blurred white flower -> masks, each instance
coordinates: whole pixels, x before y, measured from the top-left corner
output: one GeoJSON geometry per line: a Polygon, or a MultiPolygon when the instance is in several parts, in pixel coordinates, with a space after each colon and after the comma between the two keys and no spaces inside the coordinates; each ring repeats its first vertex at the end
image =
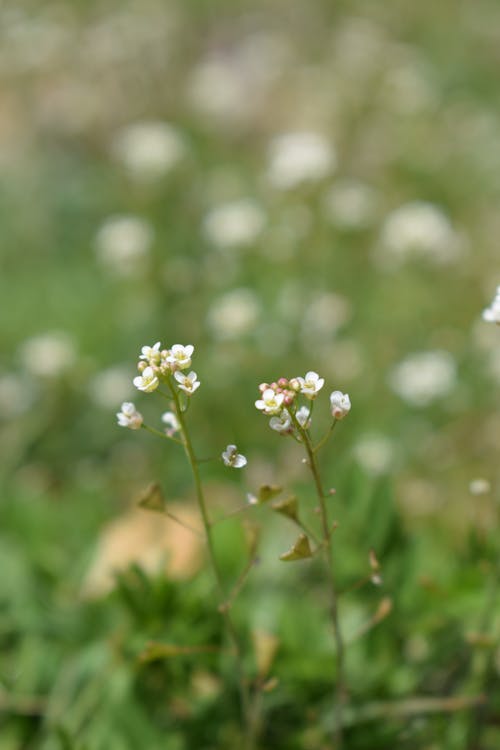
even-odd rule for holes
{"type": "Polygon", "coordinates": [[[110,272],[119,277],[127,277],[132,276],[145,269],[148,255],[154,236],[154,231],[150,223],[145,220],[135,216],[125,215],[115,215],[108,218],[101,226],[96,236],[95,243],[96,252],[99,262],[110,272]]]}
{"type": "Polygon", "coordinates": [[[302,428],[307,429],[309,428],[311,423],[310,416],[310,409],[305,406],[301,406],[297,411],[295,416],[302,428]]]}
{"type": "Polygon", "coordinates": [[[124,402],[121,407],[121,411],[116,414],[118,425],[134,430],[140,429],[143,423],[143,417],[136,409],[134,404],[130,402],[124,402]]]}
{"type": "Polygon", "coordinates": [[[172,370],[183,370],[189,368],[192,362],[191,358],[195,347],[191,345],[184,346],[179,344],[175,344],[171,348],[166,360],[167,363],[171,366],[172,370]]]}
{"type": "Polygon", "coordinates": [[[256,325],[260,312],[260,305],[258,299],[252,290],[245,288],[240,288],[229,292],[215,299],[208,311],[208,325],[218,339],[235,339],[251,331],[256,325]]]}
{"type": "Polygon", "coordinates": [[[337,162],[336,153],[333,146],[327,138],[320,133],[304,131],[287,133],[275,137],[271,142],[269,148],[269,162],[267,176],[272,186],[278,189],[288,190],[296,187],[306,182],[317,181],[326,177],[334,171],[337,162]]]}
{"type": "Polygon", "coordinates": [[[300,392],[310,400],[313,400],[324,385],[324,378],[320,378],[318,374],[313,371],[306,372],[305,378],[299,377],[296,378],[300,385],[300,392]]]}
{"type": "Polygon", "coordinates": [[[351,404],[349,395],[337,390],[331,393],[330,398],[331,409],[332,415],[335,419],[340,420],[344,418],[351,410],[351,404]]]}
{"type": "Polygon", "coordinates": [[[356,230],[363,229],[371,223],[374,219],[376,207],[376,195],[373,188],[359,181],[345,179],[337,181],[325,194],[323,200],[323,209],[325,217],[335,226],[344,230],[356,230]]]}
{"type": "Polygon", "coordinates": [[[57,377],[72,367],[76,361],[76,350],[72,339],[67,333],[58,331],[43,334],[26,340],[20,346],[20,359],[25,369],[33,375],[41,377],[57,377]]]}
{"type": "Polygon", "coordinates": [[[187,395],[191,395],[197,390],[201,383],[197,379],[197,374],[193,371],[186,375],[178,371],[174,373],[174,377],[178,383],[178,387],[184,391],[187,395]]]}
{"type": "Polygon", "coordinates": [[[315,294],[314,299],[308,306],[302,315],[301,336],[305,342],[310,337],[316,340],[312,342],[314,348],[318,337],[332,336],[351,318],[351,305],[349,301],[341,295],[334,293],[315,294]]]}
{"type": "Polygon", "coordinates": [[[444,264],[455,261],[461,253],[461,243],[448,218],[439,207],[427,202],[416,201],[404,205],[390,213],[384,223],[380,243],[376,256],[381,264],[399,264],[413,257],[426,259],[436,264],[444,264]]]}
{"type": "Polygon", "coordinates": [[[262,398],[256,401],[255,404],[256,408],[264,412],[265,414],[276,415],[281,412],[284,399],[284,395],[281,393],[276,393],[273,389],[269,388],[263,391],[262,398]]]}
{"type": "Polygon", "coordinates": [[[493,322],[500,326],[500,286],[498,286],[496,290],[495,296],[489,307],[484,310],[482,314],[483,319],[488,322],[493,322]]]}
{"type": "Polygon", "coordinates": [[[278,432],[286,432],[290,429],[291,425],[291,418],[289,412],[285,409],[283,409],[278,416],[273,416],[269,422],[269,426],[274,430],[278,432]]]}
{"type": "Polygon", "coordinates": [[[253,201],[249,199],[240,199],[212,208],[204,218],[203,229],[205,235],[209,241],[219,248],[224,249],[251,245],[257,240],[265,225],[265,216],[263,210],[253,201]]]}
{"type": "Polygon", "coordinates": [[[473,495],[477,496],[487,494],[491,491],[491,484],[487,479],[483,478],[477,478],[470,481],[469,486],[469,492],[473,495]]]}
{"type": "Polygon", "coordinates": [[[377,476],[387,473],[392,467],[394,459],[394,447],[392,441],[382,434],[373,433],[364,435],[358,440],[353,449],[354,456],[358,463],[370,474],[377,476]]]}
{"type": "Polygon", "coordinates": [[[171,437],[180,430],[180,425],[177,417],[175,413],[171,411],[166,411],[168,412],[163,413],[161,417],[162,422],[168,426],[165,431],[168,436],[171,437]]]}
{"type": "Polygon", "coordinates": [[[133,381],[134,386],[139,390],[148,393],[153,392],[159,385],[159,380],[154,369],[149,366],[143,370],[142,374],[134,378],[133,381]]]}
{"type": "Polygon", "coordinates": [[[178,130],[168,123],[159,121],[145,121],[126,126],[117,133],[111,145],[111,150],[114,155],[127,169],[132,176],[140,180],[147,180],[160,178],[174,168],[183,158],[186,152],[185,142],[178,130]]]}
{"type": "Polygon", "coordinates": [[[152,347],[146,345],[141,348],[141,353],[138,359],[146,361],[150,365],[159,365],[161,358],[161,342],[157,341],[152,347]]]}
{"type": "Polygon", "coordinates": [[[0,419],[10,419],[26,412],[32,407],[36,394],[33,386],[33,382],[28,377],[17,374],[5,374],[0,377],[0,419]]]}
{"type": "Polygon", "coordinates": [[[439,398],[446,396],[456,385],[457,375],[455,361],[449,352],[438,350],[411,354],[392,369],[389,375],[389,383],[393,391],[404,400],[413,406],[424,407],[439,398]]]}
{"type": "Polygon", "coordinates": [[[225,465],[234,468],[243,468],[247,464],[247,460],[245,456],[237,452],[237,445],[228,445],[225,450],[222,454],[222,458],[225,465]]]}
{"type": "Polygon", "coordinates": [[[98,372],[90,381],[88,388],[89,396],[96,405],[104,409],[114,408],[130,397],[132,388],[130,382],[130,369],[126,366],[115,366],[98,372]]]}

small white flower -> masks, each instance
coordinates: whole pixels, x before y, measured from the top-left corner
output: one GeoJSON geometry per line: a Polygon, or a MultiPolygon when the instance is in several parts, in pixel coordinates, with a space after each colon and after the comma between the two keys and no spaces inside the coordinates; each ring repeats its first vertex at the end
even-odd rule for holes
{"type": "Polygon", "coordinates": [[[116,133],[111,146],[112,153],[125,167],[131,176],[144,181],[155,180],[172,170],[185,156],[186,148],[183,136],[177,129],[168,123],[155,121],[144,121],[130,124],[116,133]]]}
{"type": "Polygon", "coordinates": [[[180,425],[177,417],[174,412],[168,411],[161,416],[162,422],[167,425],[167,429],[165,431],[167,436],[171,437],[180,430],[180,425]]]}
{"type": "Polygon", "coordinates": [[[159,384],[159,380],[153,368],[149,366],[144,369],[141,375],[134,378],[133,383],[136,388],[141,391],[148,393],[153,391],[157,388],[159,384]]]}
{"type": "Polygon", "coordinates": [[[485,321],[495,323],[500,326],[500,286],[498,286],[496,290],[495,296],[490,306],[483,311],[482,316],[485,321]]]}
{"type": "Polygon", "coordinates": [[[143,423],[143,417],[136,409],[134,404],[130,402],[124,402],[121,406],[121,411],[116,414],[118,425],[134,430],[140,429],[143,423]]]}
{"type": "Polygon", "coordinates": [[[156,342],[153,347],[147,346],[143,346],[141,349],[141,354],[139,359],[147,361],[151,365],[155,365],[159,364],[161,356],[160,351],[161,342],[156,342]]]}
{"type": "Polygon", "coordinates": [[[332,144],[320,133],[307,131],[286,133],[276,136],[271,142],[269,149],[269,157],[268,178],[273,187],[283,190],[293,189],[304,183],[317,181],[326,177],[335,169],[337,160],[335,151],[332,144]]]}
{"type": "Polygon", "coordinates": [[[469,486],[469,490],[471,494],[476,496],[488,494],[491,490],[491,484],[487,479],[483,478],[478,478],[470,481],[469,486]]]}
{"type": "Polygon", "coordinates": [[[225,465],[234,468],[243,468],[247,464],[247,460],[245,456],[237,452],[237,445],[228,445],[225,450],[222,454],[222,458],[225,465]]]}
{"type": "Polygon", "coordinates": [[[261,234],[265,224],[265,216],[261,208],[250,199],[241,199],[213,208],[205,217],[203,227],[204,235],[217,247],[224,249],[248,246],[255,242],[261,234]]]}
{"type": "Polygon", "coordinates": [[[275,415],[280,412],[283,404],[284,396],[282,393],[275,393],[274,389],[269,388],[262,393],[262,399],[257,400],[255,403],[256,408],[267,414],[275,415]]]}
{"type": "Polygon", "coordinates": [[[435,400],[445,397],[453,390],[457,382],[457,367],[454,359],[449,352],[440,350],[417,352],[408,356],[393,368],[389,374],[389,383],[392,389],[398,396],[411,405],[417,407],[426,407],[435,400]]]}
{"type": "Polygon", "coordinates": [[[295,416],[300,425],[304,429],[308,429],[311,423],[310,416],[310,409],[305,406],[301,406],[297,411],[295,416]]]}
{"type": "Polygon", "coordinates": [[[314,399],[323,386],[325,381],[314,371],[310,371],[306,373],[305,378],[298,377],[297,379],[300,384],[300,392],[310,400],[314,399]]]}
{"type": "Polygon", "coordinates": [[[330,396],[332,415],[335,419],[340,420],[344,418],[351,410],[351,404],[349,396],[347,393],[345,394],[340,391],[333,391],[330,396]]]}
{"type": "Polygon", "coordinates": [[[188,395],[192,395],[197,389],[200,385],[200,381],[197,380],[197,374],[193,371],[186,375],[180,372],[175,372],[174,376],[177,381],[179,385],[179,388],[186,392],[188,395]]]}
{"type": "Polygon", "coordinates": [[[172,370],[183,370],[189,368],[192,362],[191,357],[195,347],[191,345],[184,346],[179,344],[172,345],[172,347],[166,359],[167,363],[172,366],[172,370]]]}
{"type": "Polygon", "coordinates": [[[278,416],[273,416],[269,422],[269,426],[274,430],[281,433],[287,432],[291,426],[291,418],[289,412],[284,408],[278,416]]]}

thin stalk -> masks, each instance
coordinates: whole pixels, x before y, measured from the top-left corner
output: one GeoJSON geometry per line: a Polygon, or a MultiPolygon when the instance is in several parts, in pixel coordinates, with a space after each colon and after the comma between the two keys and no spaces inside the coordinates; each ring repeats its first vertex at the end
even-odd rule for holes
{"type": "Polygon", "coordinates": [[[255,733],[253,728],[255,724],[252,717],[249,692],[244,675],[242,649],[230,612],[230,608],[224,606],[226,600],[222,578],[216,555],[212,531],[212,524],[209,517],[200,476],[198,464],[177,392],[169,382],[170,389],[175,406],[185,450],[192,472],[195,486],[197,501],[203,523],[209,559],[217,585],[219,602],[219,610],[224,618],[226,629],[234,651],[242,711],[245,728],[244,736],[245,750],[252,750],[255,746],[255,733]]]}
{"type": "MultiPolygon", "coordinates": [[[[319,502],[323,541],[329,588],[330,610],[336,649],[336,681],[334,695],[334,737],[336,750],[341,750],[343,742],[343,707],[345,695],[344,656],[344,643],[339,623],[338,606],[338,598],[332,554],[331,533],[325,499],[325,494],[322,487],[315,451],[322,445],[323,441],[314,449],[308,431],[301,426],[292,412],[292,419],[302,438],[308,459],[308,463],[313,479],[319,502]]],[[[329,436],[335,425],[335,421],[328,434],[329,436]]]]}

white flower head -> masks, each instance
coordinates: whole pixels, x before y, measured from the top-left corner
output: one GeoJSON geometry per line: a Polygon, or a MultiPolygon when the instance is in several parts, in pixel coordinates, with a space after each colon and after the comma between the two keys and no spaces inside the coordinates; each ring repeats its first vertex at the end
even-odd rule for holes
{"type": "Polygon", "coordinates": [[[159,384],[159,380],[154,369],[150,365],[143,370],[142,374],[134,378],[133,381],[134,386],[139,390],[144,392],[149,393],[153,391],[157,388],[159,384]]]}
{"type": "Polygon", "coordinates": [[[203,230],[208,240],[221,249],[225,249],[248,246],[255,242],[261,234],[265,224],[265,216],[261,208],[249,199],[241,199],[212,208],[204,219],[203,230]]]}
{"type": "Polygon", "coordinates": [[[153,227],[145,220],[136,216],[128,215],[114,215],[107,218],[98,230],[95,240],[95,246],[98,260],[108,272],[119,277],[133,277],[147,269],[148,256],[154,237],[153,227]]]}
{"type": "Polygon", "coordinates": [[[193,371],[186,375],[178,371],[173,374],[178,383],[178,387],[184,391],[188,395],[192,395],[197,389],[200,385],[200,381],[197,380],[197,374],[193,371]]]}
{"type": "Polygon", "coordinates": [[[136,409],[134,404],[130,402],[124,402],[121,406],[121,411],[116,414],[118,425],[134,430],[140,429],[143,423],[143,417],[136,409]]]}
{"type": "Polygon", "coordinates": [[[269,157],[268,178],[273,187],[283,190],[293,189],[304,183],[317,181],[326,177],[335,169],[337,160],[335,151],[329,140],[320,133],[308,131],[285,133],[275,137],[271,142],[269,149],[269,157]]]}
{"type": "Polygon", "coordinates": [[[222,454],[222,458],[225,465],[234,468],[243,468],[247,464],[247,460],[245,456],[237,452],[237,445],[228,445],[225,450],[222,454]]]}
{"type": "Polygon", "coordinates": [[[141,354],[139,359],[146,361],[150,365],[156,365],[160,363],[161,354],[160,352],[161,342],[156,342],[152,347],[148,346],[143,346],[141,349],[141,354]]]}
{"type": "Polygon", "coordinates": [[[284,433],[289,431],[291,426],[291,418],[289,413],[287,409],[283,409],[278,416],[274,416],[270,419],[269,424],[270,428],[278,432],[284,433]]]}
{"type": "Polygon", "coordinates": [[[490,306],[485,309],[482,314],[483,319],[488,322],[493,322],[500,326],[500,286],[498,286],[496,290],[495,296],[490,306]]]}
{"type": "Polygon", "coordinates": [[[114,155],[125,167],[131,176],[144,181],[157,179],[173,169],[183,158],[186,152],[184,138],[177,129],[168,123],[159,121],[144,121],[130,124],[119,131],[115,136],[111,145],[111,149],[114,155]]]}
{"type": "Polygon", "coordinates": [[[171,437],[180,430],[180,425],[177,417],[175,413],[170,411],[166,411],[161,417],[161,421],[168,426],[165,430],[167,436],[171,437]]]}
{"type": "Polygon", "coordinates": [[[191,357],[193,353],[194,349],[193,345],[184,346],[179,344],[172,345],[172,347],[165,361],[171,366],[172,371],[188,369],[192,362],[191,357]]]}
{"type": "Polygon", "coordinates": [[[275,392],[271,387],[263,391],[262,395],[262,399],[257,400],[255,403],[256,408],[264,412],[265,414],[276,415],[280,413],[284,399],[284,394],[275,392]]]}
{"type": "Polygon", "coordinates": [[[340,391],[333,391],[330,396],[332,415],[335,419],[340,420],[344,418],[351,410],[351,404],[349,396],[347,393],[345,394],[340,391]]]}
{"type": "Polygon", "coordinates": [[[449,352],[441,350],[432,350],[411,354],[393,368],[389,374],[389,383],[392,389],[398,396],[411,405],[417,407],[425,407],[437,399],[447,396],[455,387],[457,380],[457,368],[454,358],[449,352]]]}
{"type": "Polygon", "coordinates": [[[295,416],[300,425],[304,429],[308,429],[311,423],[310,416],[310,409],[305,406],[301,406],[297,411],[295,416]]]}
{"type": "Polygon", "coordinates": [[[297,379],[300,385],[300,392],[310,400],[314,399],[323,386],[325,381],[314,371],[310,371],[306,373],[305,378],[298,377],[297,379]]]}

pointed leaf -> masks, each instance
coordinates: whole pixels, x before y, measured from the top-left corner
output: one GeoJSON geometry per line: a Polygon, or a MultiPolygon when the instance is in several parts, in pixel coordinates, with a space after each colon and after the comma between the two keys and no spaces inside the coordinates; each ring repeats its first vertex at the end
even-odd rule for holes
{"type": "Polygon", "coordinates": [[[271,505],[273,510],[294,520],[298,520],[298,502],[296,496],[291,496],[277,501],[271,505]]]}
{"type": "Polygon", "coordinates": [[[279,559],[283,561],[295,561],[311,557],[312,553],[308,537],[304,534],[301,533],[289,551],[282,554],[279,559]]]}
{"type": "Polygon", "coordinates": [[[163,493],[160,484],[156,482],[149,485],[142,493],[138,502],[138,505],[143,508],[155,512],[164,513],[166,508],[166,500],[163,493]]]}

